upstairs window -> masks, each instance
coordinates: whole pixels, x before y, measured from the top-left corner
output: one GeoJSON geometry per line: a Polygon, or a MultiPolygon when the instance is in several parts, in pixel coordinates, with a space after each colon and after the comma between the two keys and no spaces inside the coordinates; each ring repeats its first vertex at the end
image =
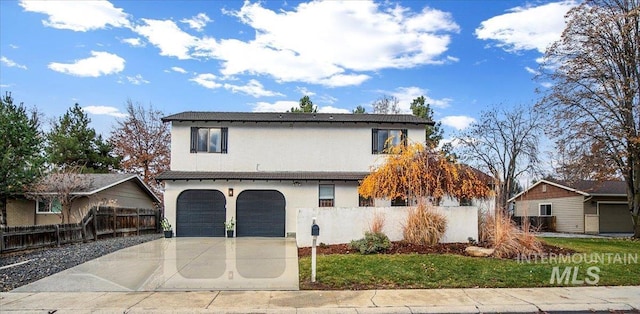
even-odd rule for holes
{"type": "Polygon", "coordinates": [[[227,154],[228,132],[228,128],[203,128],[191,127],[191,144],[190,153],[220,153],[227,154]]]}
{"type": "Polygon", "coordinates": [[[407,129],[372,129],[372,154],[386,154],[391,147],[395,147],[401,145],[406,145],[407,139],[407,129]]]}
{"type": "Polygon", "coordinates": [[[319,185],[319,207],[334,207],[335,191],[335,186],[333,185],[326,184],[323,184],[319,185]]]}

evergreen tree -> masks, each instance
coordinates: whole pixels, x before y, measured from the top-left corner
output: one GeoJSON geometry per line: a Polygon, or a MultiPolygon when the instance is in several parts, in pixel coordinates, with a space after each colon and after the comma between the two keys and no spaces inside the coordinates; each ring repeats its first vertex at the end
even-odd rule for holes
{"type": "Polygon", "coordinates": [[[312,101],[311,101],[309,96],[303,96],[299,101],[299,108],[293,107],[290,110],[290,112],[295,113],[317,113],[318,108],[316,107],[318,106],[314,106],[312,101]]]}
{"type": "Polygon", "coordinates": [[[28,113],[23,104],[15,105],[10,93],[6,93],[4,97],[0,99],[0,140],[1,144],[0,155],[0,206],[1,214],[0,225],[6,225],[6,207],[8,198],[25,193],[28,187],[39,177],[44,160],[42,155],[43,141],[42,135],[39,130],[39,123],[36,111],[28,113]]]}
{"type": "Polygon", "coordinates": [[[88,172],[105,173],[118,168],[119,158],[112,153],[113,148],[111,144],[103,140],[101,135],[97,135],[95,130],[88,125],[91,121],[78,104],[76,104],[56,121],[53,122],[52,129],[47,135],[47,142],[46,153],[48,160],[51,164],[63,169],[70,167],[82,167],[84,172],[88,172]]]}
{"type": "MultiPolygon", "coordinates": [[[[433,121],[433,111],[428,103],[425,103],[425,99],[424,96],[419,96],[412,101],[410,107],[412,111],[413,115],[422,118],[433,121]]],[[[425,130],[426,134],[426,143],[429,148],[436,148],[439,144],[443,137],[443,131],[441,128],[441,123],[437,122],[434,126],[427,125],[425,130]]]]}

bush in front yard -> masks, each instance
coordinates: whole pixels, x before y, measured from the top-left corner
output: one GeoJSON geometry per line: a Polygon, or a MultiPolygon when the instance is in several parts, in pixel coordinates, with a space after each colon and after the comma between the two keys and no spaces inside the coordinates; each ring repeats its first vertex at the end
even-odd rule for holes
{"type": "Polygon", "coordinates": [[[388,237],[383,233],[379,232],[375,233],[371,232],[366,232],[364,238],[357,240],[353,240],[349,245],[351,249],[358,250],[362,254],[373,254],[383,252],[387,250],[391,247],[391,243],[388,237]]]}
{"type": "Polygon", "coordinates": [[[417,207],[410,210],[407,219],[406,223],[403,227],[403,234],[405,241],[415,244],[424,245],[433,245],[437,244],[444,234],[446,230],[447,221],[445,216],[434,208],[433,205],[421,203],[417,207]]]}

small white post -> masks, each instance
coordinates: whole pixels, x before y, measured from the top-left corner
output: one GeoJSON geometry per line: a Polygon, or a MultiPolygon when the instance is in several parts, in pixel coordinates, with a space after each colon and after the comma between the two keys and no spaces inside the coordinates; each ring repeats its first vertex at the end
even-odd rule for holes
{"type": "MultiPolygon", "coordinates": [[[[313,230],[312,231],[312,235],[313,239],[312,242],[311,263],[312,263],[311,268],[311,283],[316,282],[316,252],[317,236],[313,234],[313,230]]],[[[316,219],[317,218],[313,217],[312,228],[313,229],[313,225],[317,224],[316,223],[316,219]]]]}
{"type": "Polygon", "coordinates": [[[312,264],[311,271],[312,272],[311,277],[311,282],[316,282],[316,248],[317,236],[313,236],[312,251],[312,255],[311,260],[312,264]]]}

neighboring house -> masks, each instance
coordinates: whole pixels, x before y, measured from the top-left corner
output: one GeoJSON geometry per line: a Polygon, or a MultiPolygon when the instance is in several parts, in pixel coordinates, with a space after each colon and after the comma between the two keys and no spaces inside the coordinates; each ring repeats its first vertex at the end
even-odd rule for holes
{"type": "Polygon", "coordinates": [[[514,216],[556,216],[556,230],[560,232],[583,233],[621,233],[634,232],[626,194],[626,186],[624,181],[581,181],[570,183],[542,180],[510,199],[509,202],[515,202],[514,216]]]}
{"type": "Polygon", "coordinates": [[[403,205],[401,201],[369,200],[359,196],[357,190],[359,182],[370,172],[372,167],[384,161],[384,144],[397,145],[403,141],[424,143],[426,126],[434,123],[411,115],[296,113],[253,113],[183,112],[163,118],[164,122],[171,122],[171,169],[157,177],[165,182],[165,214],[174,227],[177,236],[224,236],[224,220],[236,219],[236,236],[264,236],[281,237],[296,234],[297,208],[379,206],[403,205]]]}
{"type": "MultiPolygon", "coordinates": [[[[71,222],[78,222],[90,207],[97,204],[112,204],[119,207],[132,208],[156,208],[161,201],[137,175],[129,174],[77,174],[87,185],[69,194],[73,196],[70,211],[71,222]]],[[[10,199],[7,205],[7,226],[58,224],[62,223],[60,214],[61,208],[60,202],[55,200],[51,201],[33,200],[28,198],[10,199]]]]}

